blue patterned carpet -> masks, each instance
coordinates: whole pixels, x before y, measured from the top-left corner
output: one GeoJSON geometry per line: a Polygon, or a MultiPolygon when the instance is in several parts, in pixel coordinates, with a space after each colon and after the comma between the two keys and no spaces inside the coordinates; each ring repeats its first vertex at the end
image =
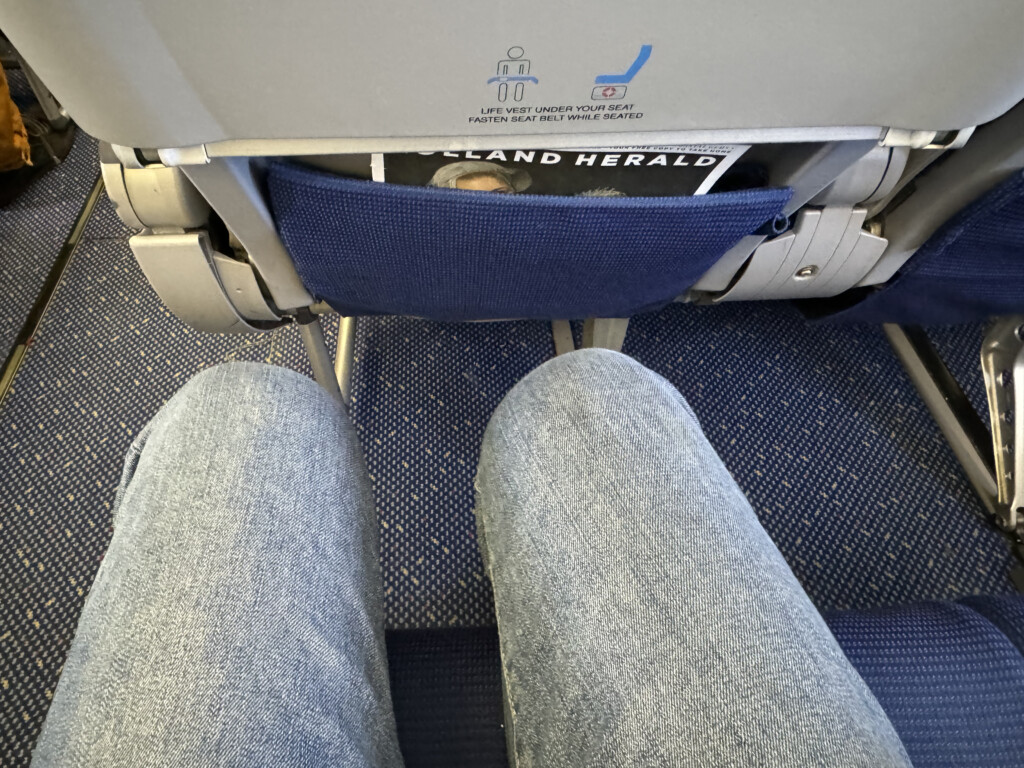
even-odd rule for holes
{"type": "MultiPolygon", "coordinates": [[[[699,307],[676,306],[633,322],[624,350],[671,380],[691,403],[711,441],[750,500],[762,522],[820,609],[844,609],[1010,591],[1006,575],[1012,561],[1003,539],[978,519],[983,512],[946,443],[891,351],[879,327],[808,326],[788,304],[699,307]]],[[[955,370],[966,370],[966,359],[978,362],[978,328],[942,328],[943,348],[955,370]]]]}
{"type": "Polygon", "coordinates": [[[515,382],[555,353],[549,325],[542,322],[443,324],[400,318],[363,319],[358,325],[352,413],[364,448],[375,491],[381,526],[381,549],[387,619],[390,629],[493,624],[493,606],[476,545],[473,505],[473,482],[482,435],[490,415],[515,382]]]}
{"type": "MultiPolygon", "coordinates": [[[[690,401],[707,433],[810,595],[822,609],[858,608],[928,599],[1006,592],[1010,557],[1001,537],[977,519],[982,511],[942,438],[877,328],[810,326],[788,305],[753,304],[712,307],[677,306],[632,320],[624,351],[670,379],[690,401]]],[[[389,626],[399,628],[489,624],[493,621],[489,592],[474,540],[472,479],[482,434],[490,413],[514,382],[553,353],[547,324],[530,322],[449,325],[399,318],[374,318],[360,323],[353,411],[374,480],[382,526],[382,550],[389,626]]],[[[977,328],[941,328],[942,345],[954,365],[968,373],[977,349],[977,328]]]]}
{"type": "MultiPolygon", "coordinates": [[[[29,188],[9,206],[0,210],[0,361],[6,358],[14,344],[18,334],[44,283],[45,279],[73,225],[76,217],[99,174],[96,141],[79,130],[69,155],[61,165],[35,180],[29,188]]],[[[8,75],[12,92],[16,100],[23,100],[28,87],[19,71],[11,71],[8,75]]]]}

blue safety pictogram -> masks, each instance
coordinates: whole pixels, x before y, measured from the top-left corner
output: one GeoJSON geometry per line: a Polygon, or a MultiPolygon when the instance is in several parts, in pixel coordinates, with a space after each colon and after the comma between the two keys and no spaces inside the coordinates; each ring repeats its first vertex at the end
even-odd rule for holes
{"type": "Polygon", "coordinates": [[[651,55],[653,47],[652,45],[643,45],[637,57],[627,71],[621,74],[608,74],[600,75],[595,78],[595,83],[599,85],[610,84],[626,84],[631,82],[632,80],[647,62],[651,55]]]}

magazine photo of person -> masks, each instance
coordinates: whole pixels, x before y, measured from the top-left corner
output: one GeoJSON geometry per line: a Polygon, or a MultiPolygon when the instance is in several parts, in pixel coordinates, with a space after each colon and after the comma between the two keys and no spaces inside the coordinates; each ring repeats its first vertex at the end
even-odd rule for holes
{"type": "Polygon", "coordinates": [[[395,153],[376,155],[373,161],[373,180],[398,184],[502,193],[599,197],[680,196],[705,194],[749,147],[742,145],[693,145],[688,146],[550,150],[477,150],[457,152],[395,153]]]}
{"type": "Polygon", "coordinates": [[[426,186],[442,188],[462,189],[510,194],[525,191],[532,183],[532,178],[529,172],[520,168],[507,168],[499,164],[485,161],[468,160],[449,163],[441,166],[430,179],[426,186]]]}

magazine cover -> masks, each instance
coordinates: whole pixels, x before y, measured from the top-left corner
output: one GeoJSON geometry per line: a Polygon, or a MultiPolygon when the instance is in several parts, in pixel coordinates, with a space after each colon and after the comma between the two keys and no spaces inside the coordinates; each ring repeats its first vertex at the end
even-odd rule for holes
{"type": "Polygon", "coordinates": [[[495,192],[509,194],[522,193],[544,195],[611,197],[700,195],[710,191],[718,179],[748,149],[750,145],[691,145],[683,146],[542,150],[484,150],[449,152],[376,154],[372,160],[373,180],[399,184],[495,192]]]}

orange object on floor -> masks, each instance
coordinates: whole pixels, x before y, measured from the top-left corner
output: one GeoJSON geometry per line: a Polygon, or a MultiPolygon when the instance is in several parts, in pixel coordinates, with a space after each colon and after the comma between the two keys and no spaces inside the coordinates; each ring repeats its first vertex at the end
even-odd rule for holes
{"type": "Polygon", "coordinates": [[[18,108],[11,98],[5,74],[0,66],[0,171],[8,171],[17,169],[25,165],[31,165],[31,151],[27,132],[18,108]]]}

